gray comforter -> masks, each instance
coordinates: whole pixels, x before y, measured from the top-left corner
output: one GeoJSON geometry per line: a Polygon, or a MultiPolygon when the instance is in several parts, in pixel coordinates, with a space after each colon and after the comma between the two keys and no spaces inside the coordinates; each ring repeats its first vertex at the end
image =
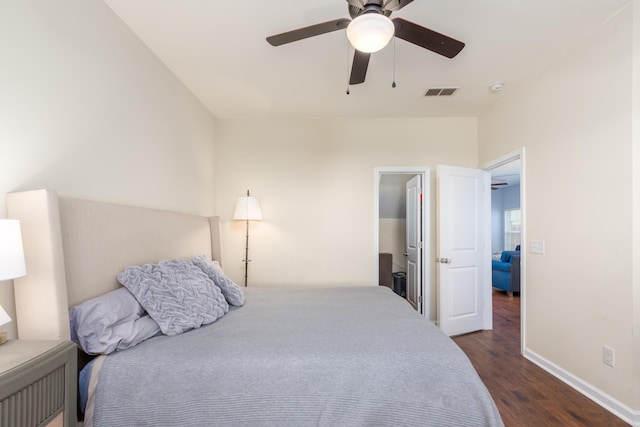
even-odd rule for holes
{"type": "Polygon", "coordinates": [[[321,289],[247,289],[245,307],[235,308],[215,323],[172,337],[162,336],[151,339],[133,348],[107,356],[100,372],[95,399],[94,426],[198,426],[217,425],[232,426],[281,425],[348,426],[420,425],[441,426],[502,426],[502,421],[487,390],[463,352],[447,337],[410,307],[408,303],[384,287],[321,289]]]}

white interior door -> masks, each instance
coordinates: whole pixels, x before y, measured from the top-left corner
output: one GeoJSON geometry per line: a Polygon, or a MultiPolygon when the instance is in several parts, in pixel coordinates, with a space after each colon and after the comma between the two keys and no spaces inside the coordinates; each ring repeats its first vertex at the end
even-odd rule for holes
{"type": "Polygon", "coordinates": [[[406,299],[418,312],[422,314],[422,268],[421,264],[422,254],[422,202],[421,175],[417,175],[406,183],[406,243],[407,247],[406,254],[407,261],[406,276],[406,299]]]}
{"type": "Polygon", "coordinates": [[[437,200],[438,212],[437,243],[438,253],[436,261],[438,276],[438,320],[441,330],[448,335],[458,335],[482,329],[492,329],[491,316],[485,316],[485,312],[491,313],[490,212],[490,174],[486,171],[449,166],[437,165],[437,200]]]}

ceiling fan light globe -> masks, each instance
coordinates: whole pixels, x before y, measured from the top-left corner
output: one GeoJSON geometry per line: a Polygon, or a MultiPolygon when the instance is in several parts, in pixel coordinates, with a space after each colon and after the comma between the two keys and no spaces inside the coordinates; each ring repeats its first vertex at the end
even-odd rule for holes
{"type": "Polygon", "coordinates": [[[393,22],[385,15],[374,13],[366,13],[355,18],[350,22],[347,28],[347,37],[354,48],[361,52],[368,53],[377,52],[385,47],[393,36],[395,30],[393,22]]]}

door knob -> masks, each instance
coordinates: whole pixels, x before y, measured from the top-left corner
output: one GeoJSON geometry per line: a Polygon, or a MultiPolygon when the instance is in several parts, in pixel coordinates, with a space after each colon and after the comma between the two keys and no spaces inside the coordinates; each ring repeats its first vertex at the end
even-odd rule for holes
{"type": "Polygon", "coordinates": [[[438,257],[437,262],[445,264],[449,264],[453,261],[451,259],[447,258],[439,258],[438,257]]]}
{"type": "Polygon", "coordinates": [[[405,256],[408,256],[408,254],[409,253],[405,252],[404,251],[403,256],[407,257],[405,256]]]}

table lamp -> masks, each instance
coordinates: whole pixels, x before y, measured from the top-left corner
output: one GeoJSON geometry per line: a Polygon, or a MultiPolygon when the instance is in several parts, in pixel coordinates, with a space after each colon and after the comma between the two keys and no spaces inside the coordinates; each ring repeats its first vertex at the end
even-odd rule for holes
{"type": "MultiPolygon", "coordinates": [[[[0,219],[0,281],[8,280],[24,276],[26,272],[25,262],[19,221],[11,219],[0,219]]],[[[7,324],[12,320],[5,310],[0,305],[0,326],[7,324]]],[[[6,331],[0,331],[0,344],[6,343],[8,335],[6,331]]]]}

